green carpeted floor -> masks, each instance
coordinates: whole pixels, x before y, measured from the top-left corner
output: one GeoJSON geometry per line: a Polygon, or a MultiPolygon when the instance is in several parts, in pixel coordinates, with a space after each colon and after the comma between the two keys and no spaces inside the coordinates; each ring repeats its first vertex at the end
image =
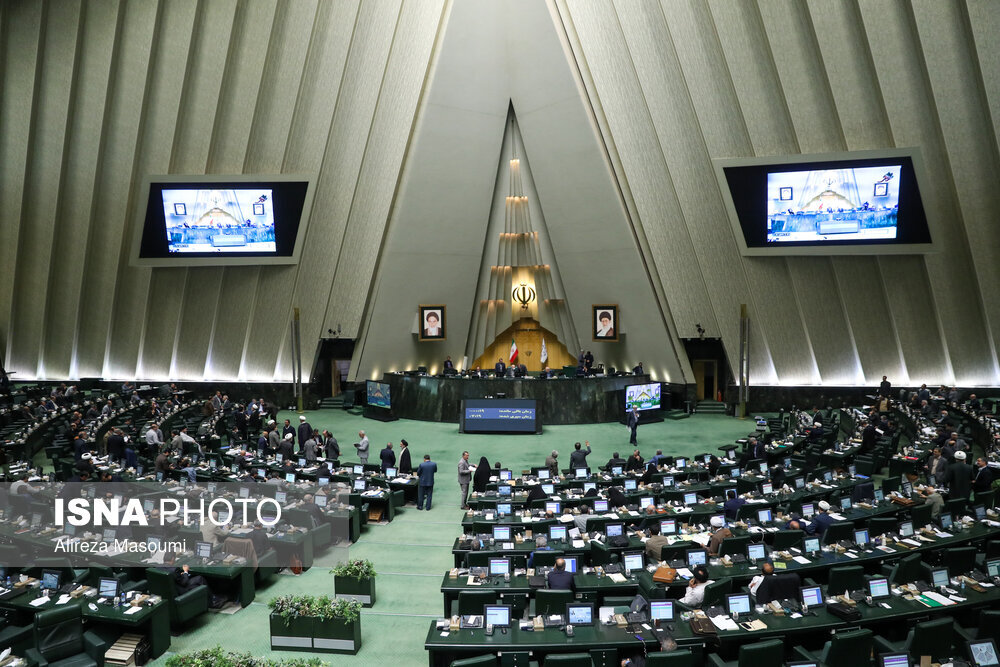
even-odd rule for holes
{"type": "MultiPolygon", "coordinates": [[[[592,467],[604,465],[615,450],[626,456],[631,452],[626,428],[619,424],[548,426],[542,435],[500,436],[459,434],[456,425],[402,420],[383,424],[338,410],[307,412],[308,421],[315,429],[330,429],[338,439],[347,461],[355,460],[352,454],[358,431],[365,429],[371,442],[371,461],[378,461],[378,451],[391,441],[398,454],[399,438],[408,440],[414,465],[427,453],[439,464],[432,511],[417,511],[412,505],[401,510],[391,524],[369,526],[350,550],[350,557],[372,559],[379,574],[377,581],[377,605],[363,611],[362,626],[363,645],[357,656],[321,655],[330,665],[361,664],[426,665],[428,659],[423,647],[431,619],[442,616],[441,577],[452,565],[451,546],[461,531],[456,466],[462,451],[467,449],[474,464],[484,455],[492,465],[497,459],[516,472],[540,464],[552,449],[559,451],[561,461],[567,461],[574,442],[589,440],[594,450],[589,460],[592,467]]],[[[333,579],[325,567],[315,567],[299,576],[277,576],[267,588],[258,590],[255,602],[233,615],[211,613],[200,616],[182,635],[172,638],[170,651],[151,665],[163,665],[170,654],[216,646],[250,652],[258,656],[293,657],[303,654],[270,651],[267,600],[283,594],[320,594],[333,592],[333,579]]],[[[717,415],[696,415],[691,418],[641,426],[638,432],[639,448],[646,459],[661,447],[665,453],[686,455],[712,451],[754,430],[754,422],[717,415]]],[[[297,414],[283,411],[278,422],[286,418],[297,424],[297,414]]]]}

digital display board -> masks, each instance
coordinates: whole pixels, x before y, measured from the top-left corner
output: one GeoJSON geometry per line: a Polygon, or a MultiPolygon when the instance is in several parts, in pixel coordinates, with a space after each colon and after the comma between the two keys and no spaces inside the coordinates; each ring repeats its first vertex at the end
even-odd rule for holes
{"type": "Polygon", "coordinates": [[[460,430],[464,433],[539,433],[541,428],[536,401],[532,399],[468,399],[463,401],[462,408],[460,430]]]}
{"type": "Polygon", "coordinates": [[[367,405],[387,409],[391,408],[390,384],[369,380],[366,381],[367,397],[367,405]]]}

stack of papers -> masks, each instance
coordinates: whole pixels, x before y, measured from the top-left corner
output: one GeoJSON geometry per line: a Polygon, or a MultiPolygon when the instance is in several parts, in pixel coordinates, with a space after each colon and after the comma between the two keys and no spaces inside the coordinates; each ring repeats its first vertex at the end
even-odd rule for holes
{"type": "Polygon", "coordinates": [[[723,615],[719,615],[714,617],[710,617],[710,619],[715,626],[720,630],[739,630],[738,625],[729,617],[723,615]]]}

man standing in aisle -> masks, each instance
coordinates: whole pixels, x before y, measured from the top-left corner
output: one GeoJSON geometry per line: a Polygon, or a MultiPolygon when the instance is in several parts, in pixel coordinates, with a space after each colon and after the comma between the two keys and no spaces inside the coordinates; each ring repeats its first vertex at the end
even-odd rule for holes
{"type": "Polygon", "coordinates": [[[637,428],[639,424],[640,417],[638,407],[634,405],[628,419],[628,427],[630,431],[630,444],[637,444],[637,428]]]}
{"type": "Polygon", "coordinates": [[[431,508],[432,495],[434,482],[434,475],[437,470],[436,463],[432,462],[429,454],[424,454],[423,461],[417,468],[418,482],[417,509],[420,510],[425,509],[429,511],[431,508]]]}
{"type": "Polygon", "coordinates": [[[312,437],[313,429],[311,425],[306,420],[306,415],[300,415],[299,417],[300,423],[297,434],[297,438],[299,445],[300,451],[306,441],[312,437]]]}
{"type": "Polygon", "coordinates": [[[468,509],[467,498],[468,500],[468,490],[472,475],[472,468],[469,463],[469,451],[464,451],[457,467],[458,473],[458,481],[461,491],[461,500],[460,507],[463,509],[468,509]]]}
{"type": "Polygon", "coordinates": [[[360,430],[358,434],[360,439],[355,445],[358,455],[362,464],[367,464],[369,455],[369,442],[365,432],[360,430]]]}

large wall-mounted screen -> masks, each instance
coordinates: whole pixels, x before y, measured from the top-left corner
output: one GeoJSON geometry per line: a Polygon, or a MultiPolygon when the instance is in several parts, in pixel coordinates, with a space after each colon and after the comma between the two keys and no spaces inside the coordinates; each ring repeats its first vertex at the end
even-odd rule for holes
{"type": "Polygon", "coordinates": [[[367,399],[367,405],[387,409],[391,409],[390,385],[385,383],[369,380],[366,381],[367,399]]]}
{"type": "Polygon", "coordinates": [[[296,262],[312,195],[311,183],[307,178],[296,176],[255,176],[220,177],[173,176],[149,177],[144,183],[146,204],[136,243],[135,264],[152,266],[292,263],[296,262]]]}
{"type": "Polygon", "coordinates": [[[830,156],[798,156],[780,161],[770,158],[717,161],[738,242],[744,254],[871,254],[927,251],[931,249],[931,236],[920,194],[913,150],[837,154],[830,156]]]}
{"type": "Polygon", "coordinates": [[[661,408],[661,386],[658,382],[649,384],[631,385],[625,387],[625,409],[630,412],[633,407],[637,407],[640,411],[651,410],[657,410],[661,408]]]}
{"type": "Polygon", "coordinates": [[[462,403],[460,431],[466,433],[541,433],[541,423],[538,418],[537,406],[535,399],[466,399],[462,403]]]}

